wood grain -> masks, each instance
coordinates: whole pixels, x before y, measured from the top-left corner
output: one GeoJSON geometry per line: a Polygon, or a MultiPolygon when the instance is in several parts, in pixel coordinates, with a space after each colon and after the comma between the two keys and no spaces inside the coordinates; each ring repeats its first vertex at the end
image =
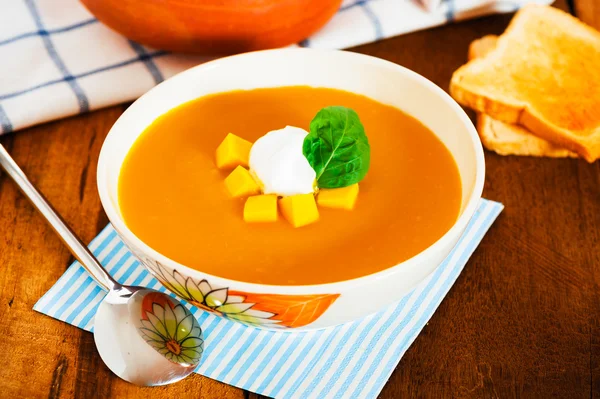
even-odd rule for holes
{"type": "Polygon", "coordinates": [[[582,20],[591,26],[598,29],[600,26],[600,2],[592,0],[585,0],[581,1],[577,0],[579,1],[575,1],[574,7],[575,15],[582,20]]]}
{"type": "MultiPolygon", "coordinates": [[[[508,397],[545,398],[586,398],[600,395],[600,161],[590,165],[583,161],[505,157],[486,152],[487,173],[484,197],[503,202],[506,207],[427,326],[405,355],[380,396],[384,398],[413,397],[503,398],[508,397]]],[[[99,360],[90,334],[32,311],[32,306],[64,271],[73,258],[9,180],[0,174],[0,336],[0,398],[132,398],[136,397],[163,398],[181,396],[208,398],[260,397],[197,375],[169,387],[141,389],[115,378],[99,360]]],[[[99,150],[107,131],[125,107],[120,106],[28,129],[0,139],[38,187],[85,241],[91,240],[107,222],[95,189],[95,170],[99,150]]],[[[396,62],[414,70],[446,89],[452,72],[465,61],[469,42],[476,38],[502,32],[511,18],[510,14],[474,20],[386,40],[352,49],[396,62]]],[[[600,29],[600,9],[595,0],[575,0],[577,16],[600,29]]],[[[556,2],[557,7],[567,9],[565,0],[556,2]]]]}

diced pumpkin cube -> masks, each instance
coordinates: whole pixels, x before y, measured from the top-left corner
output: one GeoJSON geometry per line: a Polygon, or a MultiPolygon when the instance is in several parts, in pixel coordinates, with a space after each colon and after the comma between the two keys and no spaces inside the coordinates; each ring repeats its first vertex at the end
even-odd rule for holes
{"type": "Polygon", "coordinates": [[[279,206],[282,214],[290,224],[296,228],[304,226],[318,221],[319,215],[314,196],[311,192],[308,194],[303,194],[286,197],[279,200],[279,206]]]}
{"type": "Polygon", "coordinates": [[[233,134],[230,132],[216,150],[216,164],[219,169],[232,169],[238,166],[248,167],[250,150],[252,146],[252,143],[233,134]]]}
{"type": "Polygon", "coordinates": [[[350,210],[354,208],[359,192],[359,188],[358,183],[346,187],[333,189],[320,189],[317,199],[317,204],[321,207],[344,209],[350,210]]]}
{"type": "Polygon", "coordinates": [[[260,188],[256,181],[253,178],[248,170],[241,166],[238,166],[226,177],[224,182],[229,193],[234,197],[242,197],[260,194],[260,188]]]}
{"type": "Polygon", "coordinates": [[[259,195],[257,196],[252,196],[247,199],[244,208],[244,219],[247,223],[268,222],[275,222],[278,218],[277,195],[259,195]]]}

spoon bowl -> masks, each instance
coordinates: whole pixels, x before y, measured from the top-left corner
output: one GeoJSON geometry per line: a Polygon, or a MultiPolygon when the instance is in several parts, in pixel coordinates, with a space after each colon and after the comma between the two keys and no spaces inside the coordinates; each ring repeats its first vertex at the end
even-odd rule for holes
{"type": "Polygon", "coordinates": [[[99,353],[104,362],[116,375],[129,382],[143,386],[163,385],[179,381],[194,371],[200,359],[203,349],[202,333],[194,316],[181,304],[163,293],[138,287],[123,287],[110,291],[101,303],[95,316],[94,339],[99,353]]]}

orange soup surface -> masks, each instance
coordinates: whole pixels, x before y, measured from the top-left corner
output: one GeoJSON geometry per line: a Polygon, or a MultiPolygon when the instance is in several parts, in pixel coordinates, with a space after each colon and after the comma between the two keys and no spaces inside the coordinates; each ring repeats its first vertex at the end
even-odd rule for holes
{"type": "Polygon", "coordinates": [[[128,154],[120,172],[119,189],[120,208],[127,226],[144,242],[162,254],[182,264],[213,275],[247,282],[283,285],[302,285],[334,282],[365,276],[393,266],[418,254],[439,239],[455,222],[461,206],[461,182],[456,164],[450,153],[434,134],[418,121],[397,109],[356,94],[332,89],[299,86],[227,92],[200,98],[175,108],[157,119],[138,139],[128,154]],[[371,146],[371,166],[364,180],[359,183],[360,191],[354,211],[319,208],[320,220],[316,223],[295,229],[282,218],[276,223],[248,224],[242,218],[245,199],[231,199],[222,182],[229,172],[218,170],[215,165],[215,150],[229,132],[253,142],[268,132],[290,125],[309,130],[309,123],[320,109],[332,105],[341,105],[354,109],[362,121],[371,146]]]}

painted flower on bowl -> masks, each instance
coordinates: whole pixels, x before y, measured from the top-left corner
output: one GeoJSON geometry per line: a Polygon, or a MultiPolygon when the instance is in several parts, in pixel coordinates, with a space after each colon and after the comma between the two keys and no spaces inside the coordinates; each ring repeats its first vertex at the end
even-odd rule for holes
{"type": "Polygon", "coordinates": [[[244,303],[244,296],[231,295],[228,288],[219,288],[213,287],[205,280],[201,280],[198,284],[190,278],[182,276],[178,271],[174,270],[172,274],[164,272],[160,266],[154,269],[163,285],[180,297],[197,307],[215,314],[221,316],[248,324],[255,325],[273,324],[273,328],[280,321],[271,319],[275,314],[269,312],[253,309],[255,303],[244,303]]]}
{"type": "Polygon", "coordinates": [[[158,262],[146,258],[142,258],[145,265],[158,280],[169,290],[196,307],[225,318],[248,325],[272,329],[283,328],[295,328],[309,324],[319,318],[339,296],[338,294],[282,295],[243,292],[231,290],[226,287],[218,287],[204,279],[199,281],[186,276],[174,269],[168,269],[158,262]]]}
{"type": "Polygon", "coordinates": [[[177,304],[156,293],[147,293],[143,299],[142,304],[142,317],[139,329],[142,336],[148,344],[170,361],[186,366],[196,366],[200,361],[203,351],[202,331],[195,318],[182,304],[177,304]]]}

